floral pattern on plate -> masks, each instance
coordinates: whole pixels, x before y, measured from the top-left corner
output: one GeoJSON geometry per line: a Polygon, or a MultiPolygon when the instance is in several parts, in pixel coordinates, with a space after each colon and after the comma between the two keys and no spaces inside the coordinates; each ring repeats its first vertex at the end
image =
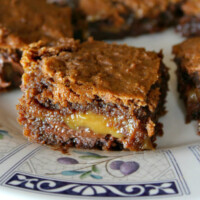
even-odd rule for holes
{"type": "MultiPolygon", "coordinates": [[[[80,169],[72,170],[68,170],[57,173],[48,173],[45,175],[50,175],[61,174],[65,176],[71,176],[80,175],[80,179],[84,179],[90,176],[94,179],[102,179],[104,178],[100,175],[100,170],[98,166],[100,164],[105,163],[106,169],[106,170],[110,175],[114,177],[114,175],[109,172],[108,168],[112,169],[113,170],[119,170],[123,176],[126,176],[135,172],[139,169],[139,163],[138,163],[134,161],[129,161],[125,162],[121,160],[117,160],[113,161],[117,157],[115,156],[111,157],[107,156],[103,156],[96,153],[86,152],[74,151],[74,153],[80,154],[79,159],[81,159],[88,160],[86,159],[94,160],[98,160],[93,163],[89,166],[78,168],[80,169]],[[100,159],[105,159],[106,157],[106,160],[102,160],[100,159]],[[109,166],[108,162],[111,162],[109,166]],[[89,170],[87,169],[90,168],[89,170]]],[[[79,164],[79,161],[71,157],[61,157],[57,159],[57,162],[64,165],[74,165],[79,164]]]]}

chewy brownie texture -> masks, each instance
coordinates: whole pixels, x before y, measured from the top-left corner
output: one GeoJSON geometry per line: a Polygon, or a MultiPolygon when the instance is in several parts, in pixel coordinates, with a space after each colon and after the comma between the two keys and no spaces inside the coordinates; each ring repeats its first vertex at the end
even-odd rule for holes
{"type": "Polygon", "coordinates": [[[29,140],[58,147],[64,150],[70,147],[111,150],[119,150],[123,149],[136,150],[154,149],[156,136],[162,134],[162,125],[158,121],[159,116],[165,113],[164,105],[167,88],[167,82],[169,78],[168,71],[162,61],[162,57],[161,53],[149,52],[142,48],[130,47],[126,45],[109,44],[91,39],[83,43],[72,39],[63,39],[56,43],[47,45],[41,42],[32,44],[23,53],[21,62],[23,66],[24,72],[22,80],[22,90],[24,93],[17,108],[19,112],[18,122],[24,127],[24,134],[29,140]]]}
{"type": "Polygon", "coordinates": [[[151,33],[160,31],[170,26],[175,25],[182,13],[180,10],[181,4],[184,0],[119,0],[76,0],[75,6],[77,9],[77,14],[76,19],[78,19],[77,26],[79,26],[81,34],[79,32],[79,38],[82,34],[86,39],[88,36],[92,36],[96,39],[109,39],[120,38],[126,36],[133,36],[140,35],[146,33],[151,33]]]}
{"type": "MultiPolygon", "coordinates": [[[[186,122],[190,122],[192,120],[200,120],[200,69],[199,71],[200,65],[200,37],[196,37],[188,39],[180,44],[176,45],[173,49],[173,53],[175,54],[175,59],[174,59],[177,65],[178,90],[180,94],[180,96],[183,100],[186,108],[186,122]]],[[[200,133],[200,129],[198,127],[198,133],[200,133]]],[[[200,125],[199,121],[198,124],[200,125]]]]}
{"type": "Polygon", "coordinates": [[[177,27],[177,31],[181,32],[183,36],[189,37],[194,36],[200,36],[200,0],[186,0],[184,4],[183,2],[182,9],[183,13],[183,17],[181,18],[179,23],[177,27]]]}
{"type": "Polygon", "coordinates": [[[56,40],[63,37],[72,37],[71,16],[71,10],[67,7],[60,7],[46,3],[46,0],[0,0],[0,90],[10,87],[14,87],[19,86],[20,82],[20,78],[23,71],[21,66],[19,62],[22,53],[22,49],[26,47],[30,43],[35,42],[39,40],[43,40],[49,42],[56,40]]]}

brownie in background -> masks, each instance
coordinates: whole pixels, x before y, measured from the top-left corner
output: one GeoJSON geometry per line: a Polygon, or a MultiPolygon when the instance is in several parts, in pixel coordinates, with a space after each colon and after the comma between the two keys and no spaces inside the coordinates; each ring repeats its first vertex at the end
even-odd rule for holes
{"type": "Polygon", "coordinates": [[[20,81],[23,70],[19,62],[21,58],[22,49],[27,47],[27,45],[33,42],[40,40],[47,42],[51,42],[59,39],[63,37],[73,37],[73,32],[71,22],[71,9],[67,7],[58,7],[54,5],[47,4],[45,0],[0,0],[0,91],[10,88],[16,87],[20,85],[21,81],[20,81]]]}
{"type": "Polygon", "coordinates": [[[189,37],[196,36],[200,36],[200,0],[186,0],[184,4],[182,6],[183,16],[179,22],[178,26],[177,27],[177,31],[182,33],[183,36],[189,37]]]}
{"type": "Polygon", "coordinates": [[[77,10],[78,25],[80,28],[80,32],[82,32],[83,38],[87,38],[88,36],[92,36],[96,39],[112,39],[121,38],[127,36],[135,36],[147,33],[152,33],[164,30],[166,28],[177,24],[177,22],[182,14],[180,7],[183,0],[144,0],[140,1],[136,0],[78,0],[76,4],[77,10]]]}

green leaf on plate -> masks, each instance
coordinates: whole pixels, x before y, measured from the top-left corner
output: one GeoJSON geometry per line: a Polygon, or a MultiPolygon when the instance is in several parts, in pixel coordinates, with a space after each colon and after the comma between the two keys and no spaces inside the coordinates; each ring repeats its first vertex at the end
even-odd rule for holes
{"type": "Polygon", "coordinates": [[[1,130],[0,131],[0,136],[1,134],[0,139],[4,138],[2,137],[5,136],[5,135],[11,137],[8,132],[9,131],[1,130]]]}
{"type": "Polygon", "coordinates": [[[92,166],[92,171],[96,173],[100,173],[100,172],[99,168],[95,165],[92,166]]]}
{"type": "Polygon", "coordinates": [[[70,170],[72,171],[68,170],[70,171],[62,171],[61,174],[67,176],[71,176],[81,174],[86,172],[87,171],[82,171],[70,170]]]}
{"type": "Polygon", "coordinates": [[[92,171],[88,171],[84,173],[79,177],[82,179],[84,179],[90,176],[92,171]]]}
{"type": "Polygon", "coordinates": [[[90,176],[95,179],[103,179],[103,177],[98,175],[91,174],[90,176]]]}
{"type": "MultiPolygon", "coordinates": [[[[75,150],[72,152],[79,154],[87,156],[102,156],[96,153],[88,152],[83,152],[75,150]]],[[[106,155],[106,157],[107,157],[107,156],[106,155]]]]}
{"type": "Polygon", "coordinates": [[[4,136],[1,134],[0,135],[0,139],[3,139],[4,136]]]}

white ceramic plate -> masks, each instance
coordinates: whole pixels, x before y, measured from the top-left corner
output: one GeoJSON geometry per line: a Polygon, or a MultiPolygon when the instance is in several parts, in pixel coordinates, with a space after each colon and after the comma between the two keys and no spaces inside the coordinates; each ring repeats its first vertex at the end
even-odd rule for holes
{"type": "Polygon", "coordinates": [[[176,91],[175,65],[172,61],[171,46],[184,40],[171,29],[163,33],[116,41],[118,42],[141,47],[145,47],[149,50],[153,50],[158,51],[163,48],[164,56],[164,61],[169,68],[171,77],[169,85],[170,89],[168,96],[167,106],[168,114],[161,119],[164,124],[164,136],[157,140],[158,147],[156,151],[139,152],[135,153],[131,152],[111,152],[79,150],[71,149],[67,155],[36,144],[29,143],[22,135],[22,130],[16,121],[17,113],[15,109],[18,99],[22,95],[19,90],[6,93],[0,94],[0,193],[0,199],[21,199],[32,200],[36,198],[39,200],[44,198],[53,199],[121,199],[172,199],[200,199],[200,137],[196,133],[196,122],[193,122],[188,125],[184,124],[184,109],[176,91]]]}

